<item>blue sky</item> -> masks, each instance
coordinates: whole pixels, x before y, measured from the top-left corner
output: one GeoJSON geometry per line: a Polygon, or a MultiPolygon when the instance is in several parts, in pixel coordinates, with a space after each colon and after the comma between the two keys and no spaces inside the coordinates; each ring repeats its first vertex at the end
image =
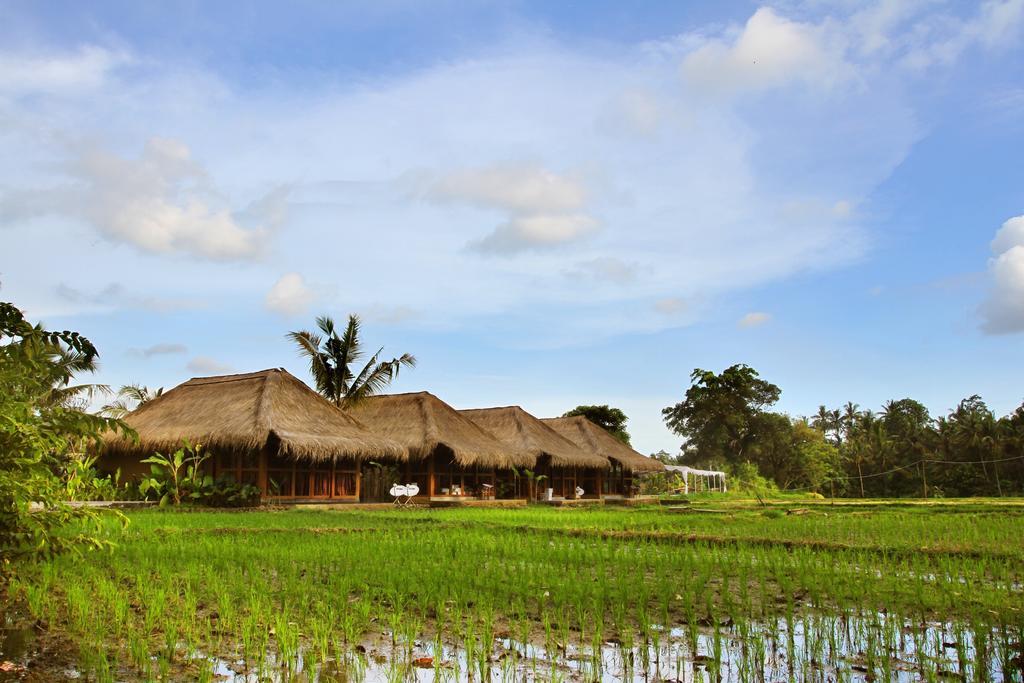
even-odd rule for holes
{"type": "Polygon", "coordinates": [[[661,425],[660,409],[682,398],[691,370],[748,363],[784,390],[779,408],[798,415],[850,401],[876,409],[887,399],[914,396],[940,415],[974,392],[1003,414],[1024,401],[1024,0],[955,3],[938,0],[786,1],[775,3],[536,2],[224,3],[4,3],[0,19],[0,296],[54,327],[79,329],[99,345],[103,359],[98,381],[170,387],[192,376],[284,366],[305,379],[305,369],[283,334],[311,325],[315,314],[362,314],[367,342],[417,354],[421,365],[398,380],[396,391],[429,390],[458,407],[518,404],[541,416],[558,414],[580,403],[609,403],[626,409],[637,449],[675,451],[680,441],[661,425]]]}

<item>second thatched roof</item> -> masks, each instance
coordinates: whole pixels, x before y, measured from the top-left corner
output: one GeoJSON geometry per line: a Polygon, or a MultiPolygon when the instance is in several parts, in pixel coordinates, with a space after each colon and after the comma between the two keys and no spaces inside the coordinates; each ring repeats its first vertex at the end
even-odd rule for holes
{"type": "Polygon", "coordinates": [[[582,449],[617,461],[627,470],[638,473],[664,471],[664,465],[656,460],[643,455],[634,450],[591,421],[581,415],[572,417],[546,418],[541,421],[582,449]]]}
{"type": "Polygon", "coordinates": [[[535,463],[535,456],[504,442],[429,392],[412,393],[376,396],[364,399],[348,410],[374,433],[401,443],[413,458],[427,458],[439,447],[450,449],[458,465],[504,468],[525,466],[532,467],[535,463]]]}
{"type": "Polygon", "coordinates": [[[581,449],[542,421],[518,406],[463,410],[458,411],[512,447],[529,453],[535,457],[549,456],[552,465],[560,467],[607,468],[609,464],[608,460],[593,452],[581,449]]]}
{"type": "Polygon", "coordinates": [[[104,450],[110,453],[149,455],[156,451],[169,452],[181,447],[183,438],[212,450],[253,453],[269,445],[282,455],[307,460],[327,460],[337,458],[407,460],[407,450],[394,440],[372,434],[357,421],[320,396],[301,381],[283,369],[269,369],[254,373],[194,378],[150,401],[128,415],[124,421],[140,435],[138,443],[116,435],[105,442],[104,450]]]}

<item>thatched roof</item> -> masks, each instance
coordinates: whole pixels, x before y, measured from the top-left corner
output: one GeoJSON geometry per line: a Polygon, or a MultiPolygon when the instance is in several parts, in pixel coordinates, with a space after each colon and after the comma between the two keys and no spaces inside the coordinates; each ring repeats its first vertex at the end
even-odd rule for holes
{"type": "Polygon", "coordinates": [[[463,466],[475,465],[502,468],[526,466],[531,468],[535,463],[535,457],[501,441],[495,436],[429,392],[375,396],[363,400],[347,410],[374,433],[395,440],[407,448],[411,458],[427,458],[440,446],[451,450],[457,463],[463,466]]]}
{"type": "Polygon", "coordinates": [[[609,464],[607,459],[593,452],[581,449],[536,417],[517,406],[461,410],[459,412],[493,434],[505,443],[520,450],[525,451],[536,457],[550,456],[552,465],[562,467],[607,468],[609,464]]]}
{"type": "Polygon", "coordinates": [[[541,420],[557,432],[583,449],[617,461],[627,470],[638,473],[664,471],[663,464],[639,453],[617,439],[599,426],[582,416],[549,418],[541,420]]]}
{"type": "Polygon", "coordinates": [[[300,459],[321,460],[341,457],[407,460],[407,452],[399,443],[370,433],[357,421],[320,396],[301,381],[283,369],[271,369],[246,374],[193,378],[145,404],[124,419],[139,435],[139,444],[118,436],[108,439],[104,447],[107,452],[144,454],[173,451],[186,439],[212,450],[251,452],[261,449],[269,443],[282,455],[300,459]]]}

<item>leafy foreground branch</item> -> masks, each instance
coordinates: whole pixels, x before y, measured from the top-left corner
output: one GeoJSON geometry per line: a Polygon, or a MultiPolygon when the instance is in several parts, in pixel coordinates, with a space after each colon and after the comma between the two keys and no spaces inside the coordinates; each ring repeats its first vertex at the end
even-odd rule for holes
{"type": "Polygon", "coordinates": [[[8,575],[14,561],[48,556],[71,549],[98,548],[110,545],[102,536],[98,511],[71,506],[67,500],[67,485],[57,473],[70,461],[80,455],[105,432],[120,432],[132,436],[131,430],[120,420],[88,414],[55,397],[66,397],[75,372],[94,369],[98,352],[90,341],[75,331],[52,332],[26,321],[21,311],[11,304],[0,302],[0,408],[0,574],[8,575]]]}

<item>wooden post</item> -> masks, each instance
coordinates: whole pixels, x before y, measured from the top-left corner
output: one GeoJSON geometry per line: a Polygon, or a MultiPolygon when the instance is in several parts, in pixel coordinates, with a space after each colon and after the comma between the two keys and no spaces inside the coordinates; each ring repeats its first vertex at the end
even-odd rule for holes
{"type": "Polygon", "coordinates": [[[361,462],[356,460],[355,485],[355,493],[354,493],[356,501],[360,500],[361,492],[361,462]]]}
{"type": "Polygon", "coordinates": [[[434,455],[432,454],[428,460],[428,489],[427,494],[428,498],[435,496],[435,476],[434,455]]]}

